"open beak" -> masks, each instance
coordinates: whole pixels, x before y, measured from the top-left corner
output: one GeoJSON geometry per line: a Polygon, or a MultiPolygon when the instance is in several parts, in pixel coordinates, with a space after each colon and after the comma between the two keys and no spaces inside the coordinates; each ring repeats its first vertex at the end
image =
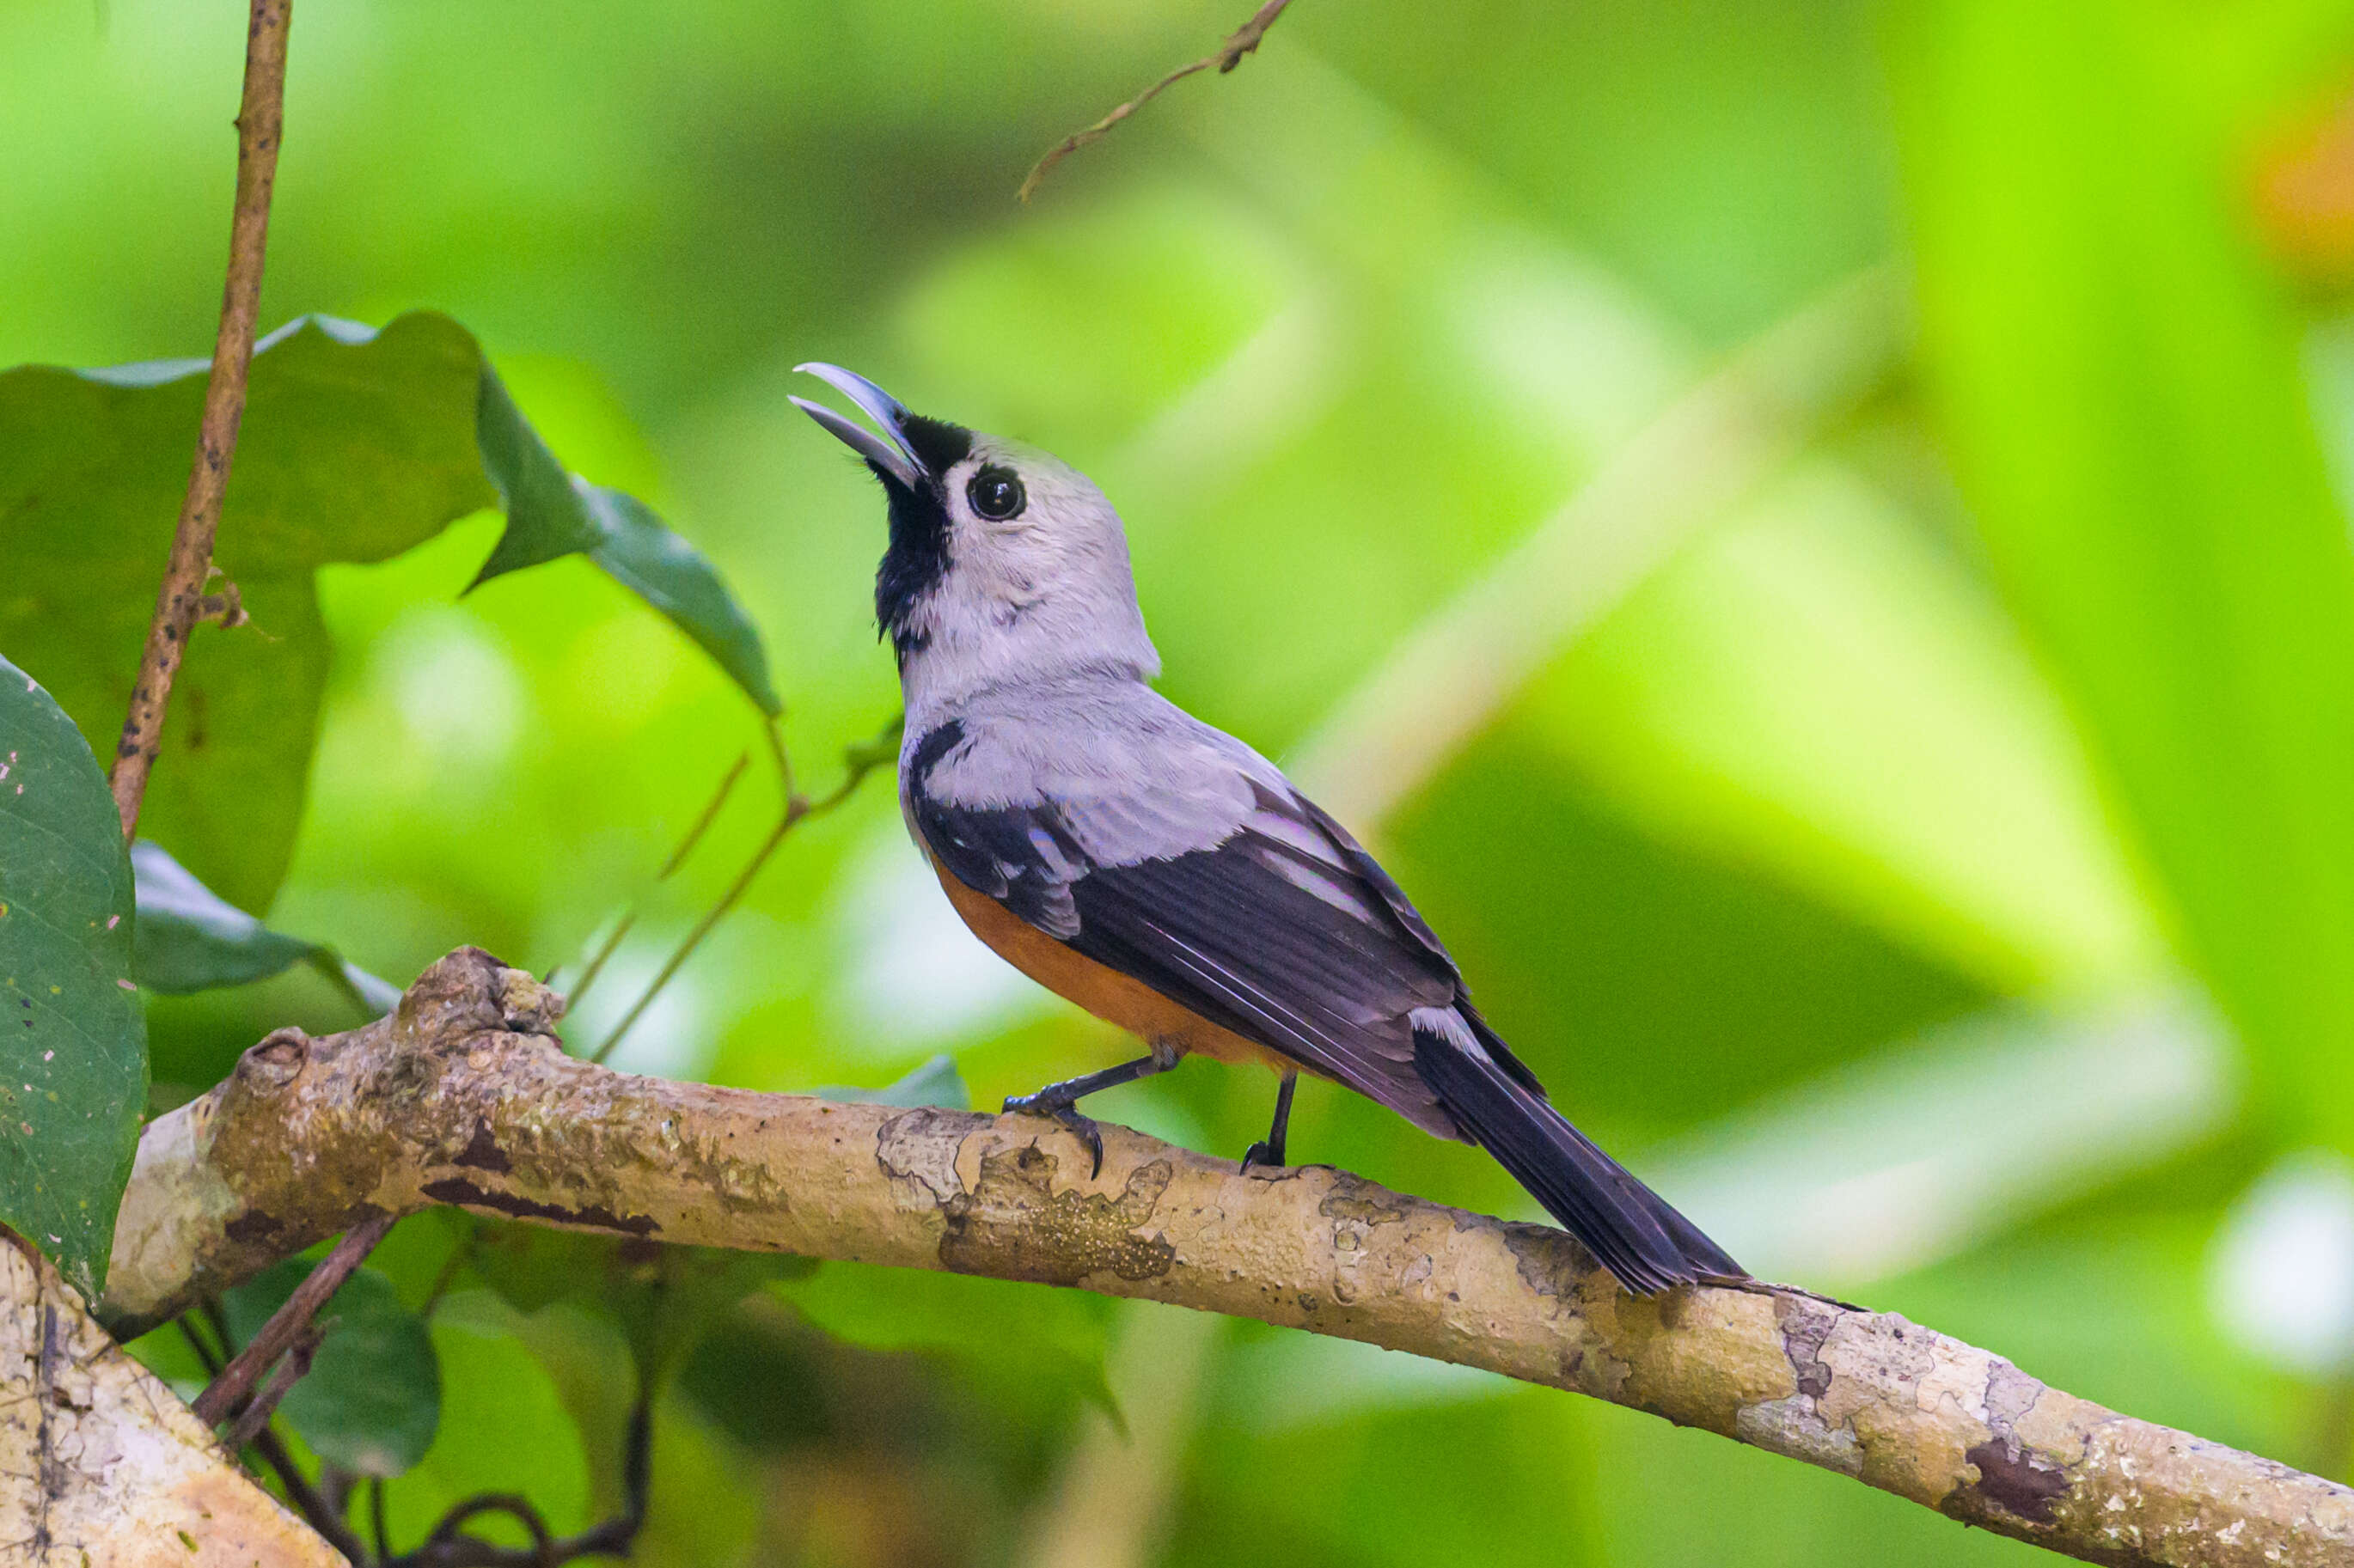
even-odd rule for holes
{"type": "Polygon", "coordinates": [[[932,477],[906,438],[904,426],[910,414],[904,406],[871,381],[834,365],[812,362],[794,366],[796,373],[809,373],[829,383],[874,419],[882,430],[881,438],[826,407],[796,396],[790,400],[881,472],[912,492],[928,487],[932,477]]]}

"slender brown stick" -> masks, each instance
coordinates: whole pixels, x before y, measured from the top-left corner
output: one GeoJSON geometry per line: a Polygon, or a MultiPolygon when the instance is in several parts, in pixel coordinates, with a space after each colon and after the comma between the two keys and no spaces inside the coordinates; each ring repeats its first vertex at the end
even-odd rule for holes
{"type": "Polygon", "coordinates": [[[368,1561],[365,1548],[344,1517],[334,1510],[310,1482],[281,1439],[266,1425],[252,1437],[252,1446],[276,1474],[288,1497],[304,1520],[353,1564],[366,1564],[368,1561]]]}
{"type": "MultiPolygon", "coordinates": [[[[723,777],[712,797],[657,874],[657,884],[667,881],[685,862],[720,812],[749,763],[749,752],[740,753],[739,757],[723,777]]],[[[574,1005],[587,993],[637,921],[638,910],[626,911],[584,968],[579,980],[569,988],[568,998],[574,1005]]]]}
{"type": "MultiPolygon", "coordinates": [[[[282,130],[282,103],[291,0],[252,0],[239,128],[239,161],[229,257],[218,330],[192,470],[117,751],[111,784],[126,839],[134,834],[174,683],[191,630],[205,611],[217,524],[246,398],[247,378],[256,332],[271,195],[282,130]]],[[[226,620],[234,599],[216,599],[211,608],[226,620]]]]}
{"type": "Polygon", "coordinates": [[[385,1504],[385,1486],[383,1477],[371,1477],[369,1484],[370,1523],[376,1559],[379,1563],[389,1563],[392,1558],[385,1504]]]}
{"type": "Polygon", "coordinates": [[[1232,71],[1241,59],[1257,49],[1270,27],[1289,4],[1289,0],[1265,0],[1257,12],[1225,40],[1218,51],[1174,69],[1133,99],[1120,104],[1095,123],[1066,138],[1037,162],[1018,190],[1018,201],[1027,205],[1050,171],[1070,154],[1106,136],[1117,125],[1181,79],[1214,67],[1221,74],[1232,71]]]}
{"type": "MultiPolygon", "coordinates": [[[[366,1562],[340,1511],[311,1486],[281,1442],[265,1426],[250,1439],[256,1450],[279,1477],[288,1497],[303,1519],[355,1564],[366,1562]]],[[[217,1303],[209,1298],[176,1319],[182,1333],[210,1376],[217,1376],[223,1361],[197,1331],[190,1313],[203,1317],[220,1338],[224,1352],[231,1342],[217,1303]]]]}
{"type": "Polygon", "coordinates": [[[889,761],[895,754],[875,743],[865,743],[845,751],[846,776],[834,790],[813,803],[793,790],[790,758],[772,723],[769,728],[771,748],[784,795],[783,814],[722,897],[704,915],[612,1031],[588,1059],[599,1065],[607,1059],[704,940],[747,892],[785,838],[803,821],[830,812],[848,799],[869,773],[889,761]]]}
{"type": "Polygon", "coordinates": [[[554,1537],[530,1501],[515,1494],[482,1494],[453,1506],[417,1550],[395,1558],[384,1542],[378,1506],[378,1558],[382,1568],[548,1568],[588,1556],[627,1556],[646,1519],[651,1479],[651,1410],[642,1390],[629,1419],[623,1457],[624,1499],[620,1513],[569,1537],[554,1537]],[[460,1527],[470,1519],[484,1512],[502,1512],[516,1519],[535,1539],[528,1549],[501,1547],[463,1533],[460,1527]]]}
{"type": "MultiPolygon", "coordinates": [[[[302,1330],[264,1387],[236,1417],[223,1439],[223,1446],[232,1452],[241,1451],[269,1423],[280,1402],[297,1382],[309,1373],[313,1357],[325,1334],[322,1326],[313,1323],[302,1330]]],[[[329,1478],[323,1476],[322,1487],[328,1498],[328,1505],[340,1514],[343,1506],[335,1491],[325,1485],[329,1478]]]]}
{"type": "Polygon", "coordinates": [[[239,1351],[194,1403],[195,1413],[208,1425],[217,1425],[236,1412],[263,1373],[301,1339],[323,1307],[391,1228],[397,1215],[379,1211],[352,1226],[242,1351],[239,1351]]]}
{"type": "Polygon", "coordinates": [[[733,789],[749,765],[749,751],[741,754],[723,777],[714,794],[657,874],[657,881],[665,881],[683,865],[722,810],[733,789]]]}

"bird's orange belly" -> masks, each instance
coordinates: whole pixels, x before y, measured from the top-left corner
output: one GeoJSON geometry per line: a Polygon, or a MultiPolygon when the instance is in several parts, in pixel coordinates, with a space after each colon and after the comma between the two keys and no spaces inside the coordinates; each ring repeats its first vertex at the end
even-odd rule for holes
{"type": "Polygon", "coordinates": [[[979,938],[1023,974],[1093,1014],[1152,1044],[1230,1063],[1257,1063],[1279,1072],[1303,1068],[1303,1064],[1213,1022],[1138,980],[1084,955],[1012,914],[995,900],[967,886],[934,857],[933,869],[954,908],[979,938]]]}

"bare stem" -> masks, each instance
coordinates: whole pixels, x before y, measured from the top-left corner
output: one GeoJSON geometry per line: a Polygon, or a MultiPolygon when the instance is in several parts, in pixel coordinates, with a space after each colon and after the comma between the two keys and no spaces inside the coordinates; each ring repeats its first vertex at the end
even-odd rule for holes
{"type": "MultiPolygon", "coordinates": [[[[277,1406],[292,1386],[309,1372],[315,1353],[324,1336],[324,1328],[314,1322],[304,1327],[298,1334],[267,1383],[233,1421],[222,1445],[232,1453],[243,1449],[267,1425],[277,1406]]],[[[329,1506],[342,1513],[341,1499],[332,1489],[328,1494],[329,1506]]]]}
{"type": "Polygon", "coordinates": [[[369,1560],[361,1542],[341,1513],[333,1509],[303,1474],[281,1438],[266,1425],[253,1436],[252,1446],[276,1474],[287,1496],[306,1522],[354,1564],[366,1564],[369,1560]]]}
{"type": "Polygon", "coordinates": [[[379,1211],[352,1226],[241,1351],[238,1352],[195,1402],[194,1411],[208,1425],[217,1425],[239,1408],[264,1372],[303,1337],[316,1315],[394,1224],[397,1215],[379,1211]]]}
{"type": "Polygon", "coordinates": [[[126,840],[133,836],[175,678],[192,627],[209,611],[230,625],[243,614],[234,596],[206,596],[218,521],[246,398],[248,375],[256,333],[271,195],[282,129],[282,108],[291,0],[252,0],[239,128],[239,160],[229,257],[217,339],[191,473],[118,747],[111,782],[126,840]]]}
{"type": "Polygon", "coordinates": [[[1081,148],[1105,137],[1117,125],[1178,81],[1214,67],[1221,73],[1229,72],[1261,44],[1267,32],[1289,4],[1289,0],[1265,0],[1257,12],[1225,40],[1218,51],[1174,69],[1131,100],[1119,104],[1095,123],[1066,138],[1038,161],[1025,178],[1017,194],[1017,200],[1027,205],[1050,171],[1062,160],[1081,148]]]}
{"type": "Polygon", "coordinates": [[[665,881],[683,865],[723,808],[733,789],[749,765],[749,752],[741,753],[722,779],[712,797],[658,873],[657,881],[665,881]]]}
{"type": "Polygon", "coordinates": [[[643,1393],[632,1408],[627,1431],[623,1466],[624,1497],[620,1513],[570,1537],[555,1537],[534,1504],[518,1494],[485,1493],[462,1500],[442,1517],[423,1544],[409,1553],[393,1558],[384,1540],[379,1502],[376,1514],[379,1561],[388,1568],[552,1568],[588,1556],[628,1556],[646,1517],[651,1475],[651,1409],[643,1393]],[[466,1521],[486,1513],[502,1513],[519,1521],[534,1540],[530,1548],[502,1547],[463,1532],[466,1521]]]}
{"type": "Polygon", "coordinates": [[[890,754],[875,742],[851,748],[845,755],[845,776],[836,789],[814,802],[793,792],[791,765],[773,723],[769,727],[771,748],[784,797],[781,817],[725,893],[705,914],[671,955],[655,977],[588,1060],[603,1064],[695,950],[748,891],[785,838],[804,820],[827,814],[849,798],[867,775],[889,760],[890,754]]]}
{"type": "MultiPolygon", "coordinates": [[[[656,883],[664,882],[683,865],[719,813],[749,763],[749,752],[742,753],[723,777],[715,792],[657,874],[656,883]]],[[[569,1000],[575,1005],[587,993],[638,919],[638,911],[634,908],[625,912],[586,966],[578,981],[570,988],[569,1000]]]]}
{"type": "Polygon", "coordinates": [[[381,1476],[369,1478],[369,1508],[371,1531],[377,1563],[388,1563],[392,1559],[385,1503],[385,1480],[381,1476]]]}

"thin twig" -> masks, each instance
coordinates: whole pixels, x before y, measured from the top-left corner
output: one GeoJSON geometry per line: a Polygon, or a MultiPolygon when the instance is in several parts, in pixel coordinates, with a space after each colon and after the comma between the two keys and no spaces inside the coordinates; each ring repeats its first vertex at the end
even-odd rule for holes
{"type": "Polygon", "coordinates": [[[185,1313],[174,1320],[207,1373],[208,1381],[218,1374],[223,1364],[223,1358],[199,1335],[190,1316],[185,1313]]]}
{"type": "Polygon", "coordinates": [[[1257,13],[1227,37],[1216,52],[1174,69],[1135,98],[1118,106],[1095,123],[1066,138],[1039,160],[1025,178],[1017,194],[1018,201],[1027,205],[1049,172],[1070,154],[1106,136],[1117,125],[1181,79],[1214,67],[1221,74],[1232,71],[1245,57],[1255,51],[1290,0],[1265,0],[1257,13]]]}
{"type": "Polygon", "coordinates": [[[772,753],[784,795],[782,816],[720,899],[701,917],[589,1060],[603,1064],[703,941],[748,891],[784,839],[802,821],[829,813],[849,798],[867,775],[890,759],[875,742],[865,743],[844,752],[845,776],[835,790],[813,802],[792,791],[790,758],[770,726],[772,753]]]}
{"type": "Polygon", "coordinates": [[[453,1248],[438,1271],[418,1309],[419,1317],[429,1320],[436,1312],[461,1269],[472,1255],[481,1234],[478,1221],[471,1214],[462,1214],[467,1229],[465,1234],[453,1248]]]}
{"type": "Polygon", "coordinates": [[[389,1563],[392,1559],[386,1512],[384,1477],[370,1477],[369,1489],[369,1505],[371,1528],[376,1560],[380,1563],[389,1563]]]}
{"type": "MultiPolygon", "coordinates": [[[[249,1443],[277,1475],[288,1499],[309,1523],[354,1564],[368,1562],[345,1520],[344,1511],[310,1485],[281,1442],[266,1427],[250,1435],[249,1443]]],[[[217,1351],[197,1332],[192,1315],[185,1312],[176,1320],[183,1335],[210,1378],[217,1378],[232,1341],[217,1301],[207,1298],[195,1312],[204,1317],[221,1341],[217,1351]]]]}
{"type": "Polygon", "coordinates": [[[281,1438],[267,1426],[254,1435],[251,1446],[275,1473],[287,1497],[306,1522],[353,1564],[365,1564],[370,1561],[362,1542],[341,1514],[332,1510],[305,1477],[281,1438]]]}
{"type": "MultiPolygon", "coordinates": [[[[262,1389],[236,1417],[222,1443],[231,1452],[242,1450],[268,1423],[283,1396],[310,1371],[313,1357],[327,1330],[323,1325],[313,1323],[304,1328],[292,1342],[262,1389]]],[[[328,1486],[326,1476],[322,1475],[323,1497],[340,1514],[343,1510],[343,1498],[328,1486]]]]}
{"type": "Polygon", "coordinates": [[[722,779],[711,799],[657,874],[657,882],[666,881],[686,860],[723,808],[733,789],[748,767],[750,758],[748,751],[741,754],[722,779]]]}
{"type": "MultiPolygon", "coordinates": [[[[633,907],[624,911],[611,930],[584,968],[580,980],[567,989],[567,1005],[577,1006],[597,980],[610,959],[635,925],[639,911],[633,907]]],[[[549,973],[546,983],[555,984],[559,970],[549,973]]]]}
{"type": "Polygon", "coordinates": [[[462,1526],[471,1519],[488,1513],[502,1513],[521,1523],[533,1539],[535,1561],[547,1562],[556,1541],[543,1516],[525,1496],[509,1493],[483,1493],[461,1501],[446,1513],[428,1537],[427,1548],[459,1541],[462,1526]]]}
{"type": "Polygon", "coordinates": [[[642,1390],[629,1417],[623,1461],[623,1507],[619,1514],[570,1537],[554,1537],[535,1506],[519,1494],[485,1493],[462,1500],[444,1515],[419,1549],[394,1558],[378,1530],[378,1561],[387,1568],[553,1568],[586,1556],[627,1556],[647,1517],[651,1476],[651,1406],[642,1390]],[[504,1513],[522,1523],[535,1542],[528,1548],[503,1547],[463,1532],[461,1526],[471,1519],[488,1512],[504,1513]]]}
{"type": "Polygon", "coordinates": [[[263,1373],[300,1339],[322,1308],[391,1228],[397,1215],[378,1212],[351,1227],[243,1350],[239,1351],[196,1400],[193,1410],[207,1426],[217,1426],[239,1408],[263,1373]]]}
{"type": "Polygon", "coordinates": [[[356,1473],[329,1461],[322,1460],[317,1486],[323,1500],[341,1517],[348,1518],[351,1499],[360,1478],[356,1473]]]}
{"type": "MultiPolygon", "coordinates": [[[[282,129],[282,103],[291,0],[252,0],[239,127],[239,161],[229,257],[215,353],[203,406],[195,460],[118,747],[111,784],[126,840],[133,837],[149,774],[157,753],[171,690],[190,631],[205,610],[215,537],[246,397],[248,374],[256,332],[271,194],[282,129]]],[[[226,623],[229,604],[216,604],[226,623]]]]}
{"type": "MultiPolygon", "coordinates": [[[[716,818],[749,763],[749,752],[744,752],[722,778],[713,796],[660,869],[656,878],[657,884],[667,881],[685,862],[716,818]]],[[[579,980],[568,991],[568,1005],[577,1006],[637,921],[638,911],[633,908],[625,913],[586,966],[579,980]]]]}

